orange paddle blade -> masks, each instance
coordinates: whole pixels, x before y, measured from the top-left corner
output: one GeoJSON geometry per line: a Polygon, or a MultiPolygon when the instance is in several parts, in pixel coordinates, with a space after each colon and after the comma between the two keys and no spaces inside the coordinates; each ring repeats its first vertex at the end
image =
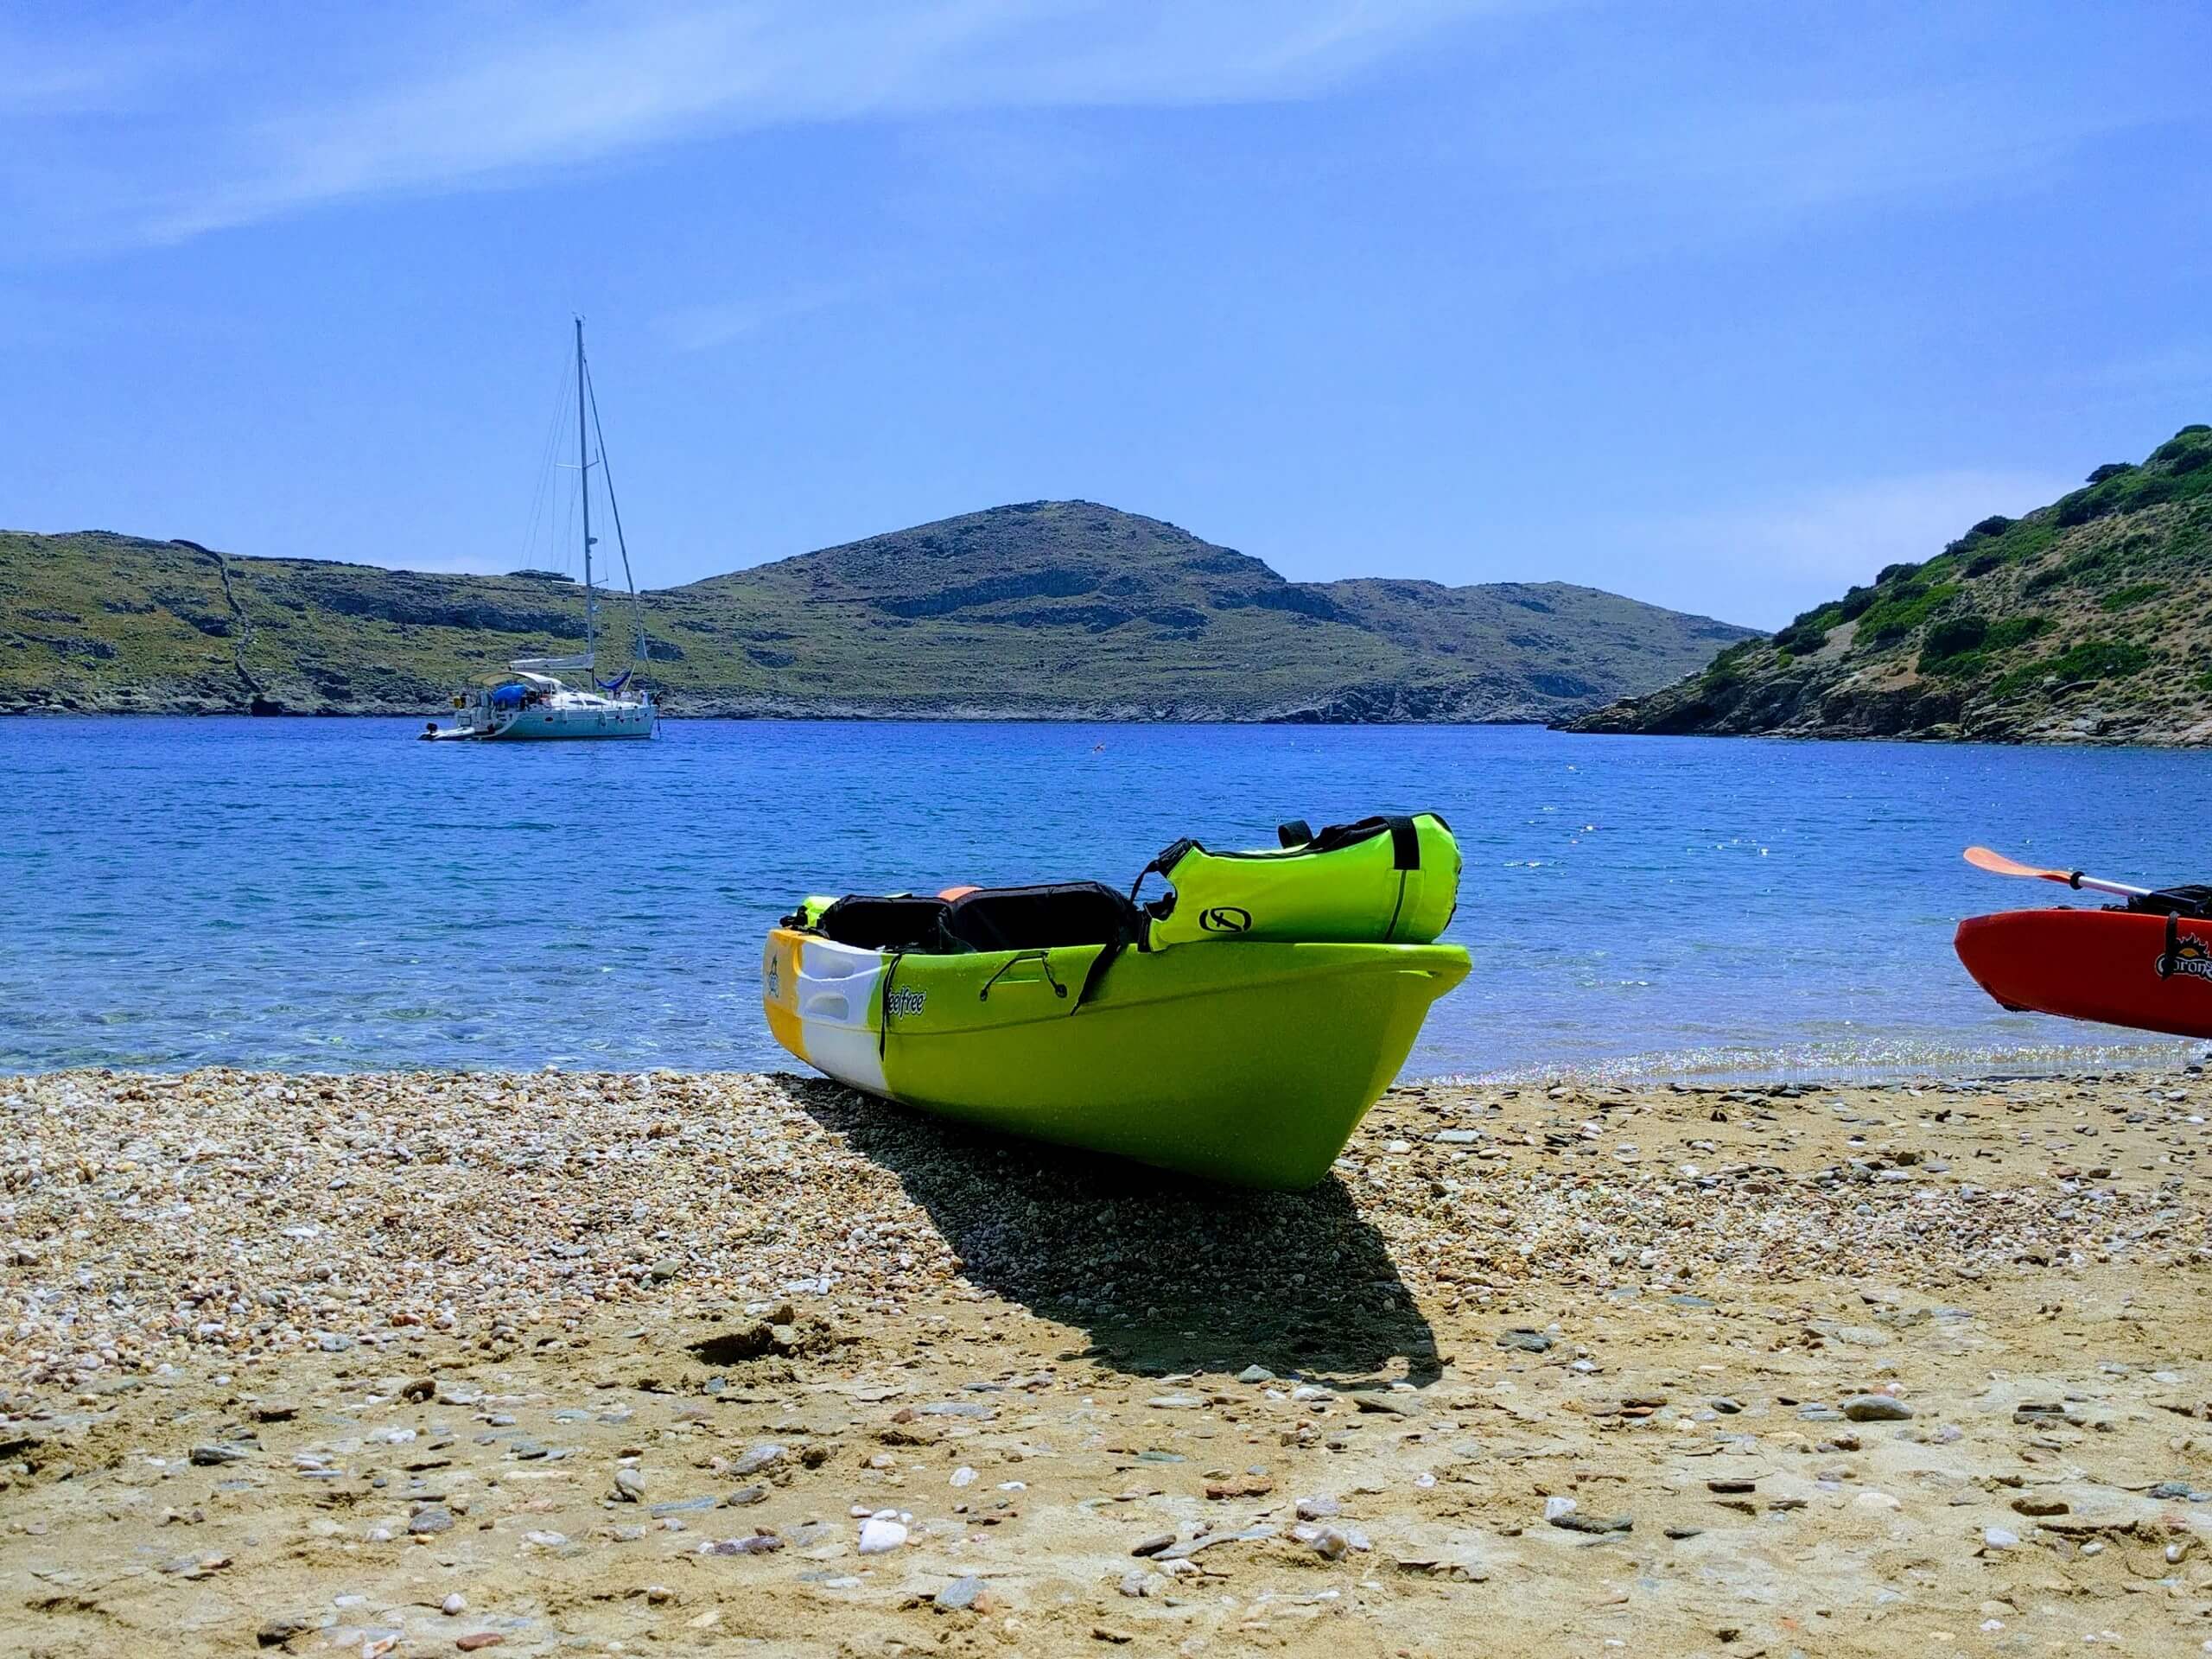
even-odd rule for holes
{"type": "Polygon", "coordinates": [[[2034,878],[2068,883],[2072,880],[2070,872],[2028,866],[1985,847],[1973,846],[1964,850],[1963,856],[1968,863],[1985,871],[2007,876],[2034,878]]]}

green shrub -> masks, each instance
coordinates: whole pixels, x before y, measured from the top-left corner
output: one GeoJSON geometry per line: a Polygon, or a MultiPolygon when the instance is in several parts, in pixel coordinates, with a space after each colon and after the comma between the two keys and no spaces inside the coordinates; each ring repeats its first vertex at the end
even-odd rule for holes
{"type": "Polygon", "coordinates": [[[1780,656],[1785,658],[1799,655],[1809,655],[1821,649],[1827,640],[1828,629],[1801,622],[1793,624],[1774,636],[1774,643],[1780,656]]]}
{"type": "Polygon", "coordinates": [[[1832,628],[1844,620],[1841,604],[1831,602],[1798,613],[1785,628],[1783,632],[1794,628],[1807,627],[1826,630],[1832,628]]]}
{"type": "Polygon", "coordinates": [[[2012,528],[2016,521],[2002,514],[1993,514],[1972,525],[1967,534],[1970,537],[1989,537],[2002,535],[2012,528]]]}
{"type": "Polygon", "coordinates": [[[1764,642],[1754,639],[1740,641],[1725,649],[1714,658],[1705,671],[1700,682],[1701,693],[1709,695],[1741,683],[1745,677],[1743,664],[1748,654],[1764,642]]]}
{"type": "Polygon", "coordinates": [[[2056,506],[2055,516],[2060,524],[2071,527],[2089,522],[2111,509],[2100,498],[2097,488],[2084,488],[2072,493],[2062,498],[2056,506]]]}
{"type": "Polygon", "coordinates": [[[2166,584],[2159,582],[2137,582],[2118,589],[2102,597],[2100,602],[2101,607],[2108,612],[2115,612],[2133,607],[2166,592],[2166,584]]]}
{"type": "Polygon", "coordinates": [[[2052,626],[2049,618],[2037,613],[2023,613],[2003,620],[1990,627],[1983,641],[1983,650],[1992,653],[2010,651],[2049,632],[2052,626]]]}
{"type": "Polygon", "coordinates": [[[1923,671],[1929,671],[1944,660],[1973,652],[1983,645],[1989,631],[1988,620],[1980,615],[1969,613],[1941,620],[1929,629],[1917,664],[1923,671]]]}
{"type": "Polygon", "coordinates": [[[1856,620],[1872,606],[1877,597],[1875,588],[1863,585],[1853,585],[1834,607],[1840,621],[1856,620]]]}
{"type": "Polygon", "coordinates": [[[1977,650],[1965,652],[1934,662],[1923,662],[1920,671],[1948,677],[1963,678],[1977,677],[1989,666],[1989,657],[1986,652],[1977,650]]]}
{"type": "Polygon", "coordinates": [[[2152,453],[2151,462],[2165,464],[2171,471],[2177,473],[2194,472],[2212,460],[2212,428],[2198,423],[2183,427],[2171,438],[2152,453]]]}
{"type": "Polygon", "coordinates": [[[1998,538],[1999,546],[2009,562],[2022,562],[2037,556],[2048,549],[2057,535],[2056,527],[2047,520],[2030,521],[2018,521],[1998,538]]]}
{"type": "Polygon", "coordinates": [[[1855,642],[1876,646],[1893,643],[1905,636],[1936,609],[1961,591],[1956,583],[1942,583],[1922,589],[1911,582],[1902,583],[1896,595],[1870,607],[1862,617],[1855,642]]]}
{"type": "Polygon", "coordinates": [[[2094,640],[2080,643],[2041,665],[2044,671],[2072,682],[2124,677],[2140,671],[2151,662],[2151,652],[2127,641],[2094,640]]]}
{"type": "Polygon", "coordinates": [[[1910,562],[1898,562],[1885,567],[1878,573],[1875,584],[1878,588],[1888,584],[1893,581],[1903,581],[1910,577],[1921,568],[1918,563],[1910,562]]]}
{"type": "Polygon", "coordinates": [[[2087,483],[2092,486],[2099,485],[2112,478],[2136,470],[2136,462],[2113,462],[2102,464],[2096,467],[2088,475],[2087,483]]]}

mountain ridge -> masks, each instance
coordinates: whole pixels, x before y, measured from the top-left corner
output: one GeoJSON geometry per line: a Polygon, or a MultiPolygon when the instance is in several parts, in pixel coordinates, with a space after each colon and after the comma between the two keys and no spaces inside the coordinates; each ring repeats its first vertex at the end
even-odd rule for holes
{"type": "MultiPolygon", "coordinates": [[[[676,714],[815,716],[1473,721],[1553,719],[1665,681],[1751,631],[1567,583],[1446,584],[1376,576],[1294,583],[1252,556],[1206,542],[1168,523],[1085,501],[1037,501],[985,509],[645,594],[651,676],[676,714]]],[[[0,709],[168,712],[431,713],[457,684],[483,680],[514,657],[573,652],[584,637],[582,588],[560,572],[452,575],[333,561],[231,555],[192,543],[85,531],[56,536],[0,531],[0,709]]],[[[626,656],[632,628],[626,596],[601,597],[601,637],[626,656]]]]}
{"type": "Polygon", "coordinates": [[[2212,745],[2212,425],[2188,424],[2139,462],[2108,462],[2094,468],[2081,488],[2017,518],[1990,515],[1924,563],[1893,564],[1766,639],[1738,642],[1676,683],[1559,722],[1573,731],[1630,734],[1684,734],[2048,742],[2212,745]]]}

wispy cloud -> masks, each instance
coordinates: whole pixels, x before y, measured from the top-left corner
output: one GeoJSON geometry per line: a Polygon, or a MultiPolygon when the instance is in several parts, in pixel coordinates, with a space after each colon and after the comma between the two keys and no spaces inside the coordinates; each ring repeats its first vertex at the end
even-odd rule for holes
{"type": "MultiPolygon", "coordinates": [[[[1308,96],[1446,26],[1478,13],[1522,9],[1509,0],[683,0],[568,2],[361,16],[286,6],[209,16],[204,73],[171,77],[163,105],[83,127],[71,155],[38,157],[83,168],[78,187],[145,238],[177,239],[340,200],[501,184],[553,165],[615,157],[715,133],[779,124],[988,109],[1250,100],[1308,96]]],[[[58,25],[44,38],[18,41],[23,60],[69,66],[48,75],[48,90],[0,111],[112,101],[140,71],[58,25]]]]}

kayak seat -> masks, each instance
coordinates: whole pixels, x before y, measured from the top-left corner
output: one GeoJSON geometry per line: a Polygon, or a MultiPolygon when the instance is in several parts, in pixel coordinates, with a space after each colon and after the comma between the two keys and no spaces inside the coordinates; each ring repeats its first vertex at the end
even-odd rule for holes
{"type": "Polygon", "coordinates": [[[1135,939],[1140,919],[1135,908],[1122,893],[1101,883],[1084,881],[988,889],[957,890],[957,898],[912,895],[847,896],[825,906],[813,924],[814,931],[834,942],[864,950],[938,954],[1046,950],[1079,945],[1126,944],[1135,939]]]}
{"type": "Polygon", "coordinates": [[[888,896],[847,896],[826,906],[814,925],[823,937],[857,949],[882,950],[938,950],[941,922],[950,906],[941,898],[901,894],[888,896]]]}
{"type": "Polygon", "coordinates": [[[1134,939],[1139,922],[1136,909],[1122,893],[1099,882],[1080,881],[972,891],[949,902],[940,928],[950,949],[979,951],[1027,950],[1093,944],[1116,944],[1134,939]]]}

